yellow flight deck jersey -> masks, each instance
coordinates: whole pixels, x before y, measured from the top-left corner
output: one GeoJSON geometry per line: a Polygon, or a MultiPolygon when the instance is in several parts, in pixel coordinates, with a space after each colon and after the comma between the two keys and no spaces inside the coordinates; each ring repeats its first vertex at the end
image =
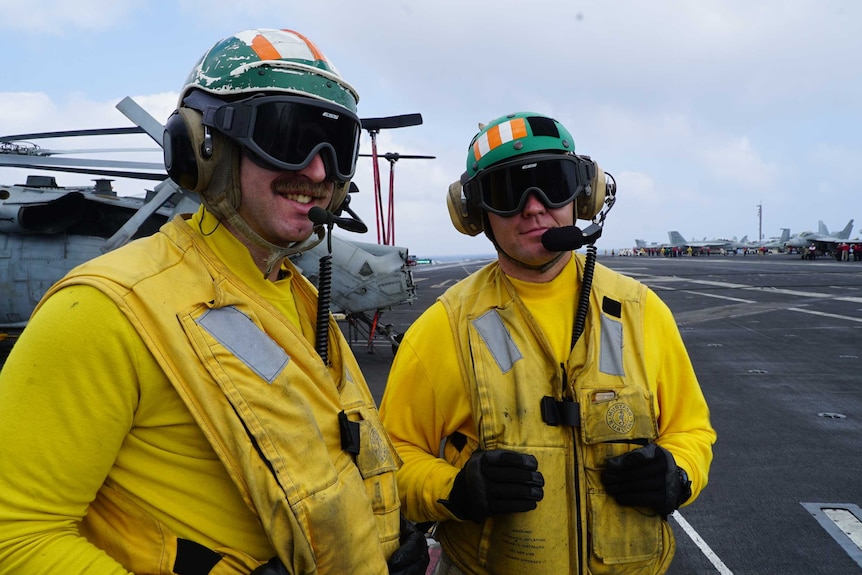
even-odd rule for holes
{"type": "Polygon", "coordinates": [[[546,283],[522,282],[504,275],[495,262],[453,286],[409,328],[395,357],[381,406],[381,416],[404,464],[397,474],[404,515],[415,521],[441,521],[437,534],[448,557],[466,573],[658,573],[666,569],[674,549],[670,528],[650,511],[619,506],[605,493],[598,479],[605,460],[653,440],[670,451],[692,481],[692,502],[706,485],[715,435],[709,421],[709,412],[672,315],[663,302],[648,288],[597,263],[591,290],[590,309],[583,334],[572,350],[571,337],[584,259],[576,254],[557,277],[546,283]],[[545,496],[535,511],[491,518],[482,525],[458,520],[437,501],[447,498],[459,469],[476,449],[516,449],[536,456],[545,480],[545,496]],[[540,407],[546,395],[554,405],[570,398],[578,411],[577,423],[548,425],[540,407]]]}
{"type": "Polygon", "coordinates": [[[188,221],[173,220],[157,234],[77,268],[71,275],[89,272],[42,301],[0,374],[0,573],[168,574],[205,572],[181,567],[216,561],[210,574],[245,574],[277,554],[294,573],[386,573],[385,560],[398,545],[398,505],[393,474],[398,463],[378,422],[373,401],[352,355],[336,324],[330,319],[330,368],[314,353],[315,289],[287,262],[278,282],[265,280],[244,246],[202,209],[188,221]],[[358,425],[361,448],[355,457],[343,449],[342,418],[358,425]]]}

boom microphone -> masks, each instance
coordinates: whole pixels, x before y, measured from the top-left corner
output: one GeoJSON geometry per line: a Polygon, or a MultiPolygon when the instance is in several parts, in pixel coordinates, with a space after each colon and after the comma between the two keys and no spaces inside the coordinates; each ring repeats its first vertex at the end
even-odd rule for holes
{"type": "Polygon", "coordinates": [[[337,217],[331,212],[320,207],[316,206],[309,209],[308,218],[316,225],[335,225],[347,231],[358,233],[367,233],[367,227],[364,223],[358,220],[350,218],[343,218],[337,217]]]}
{"type": "Polygon", "coordinates": [[[586,239],[582,231],[575,226],[564,226],[566,227],[553,228],[549,229],[542,235],[541,240],[543,247],[547,250],[553,252],[562,252],[575,250],[581,247],[586,243],[586,239]]]}
{"type": "Polygon", "coordinates": [[[547,250],[553,252],[560,252],[576,250],[588,243],[592,243],[601,236],[602,227],[592,223],[584,232],[574,225],[548,229],[542,236],[541,240],[543,247],[547,250]]]}

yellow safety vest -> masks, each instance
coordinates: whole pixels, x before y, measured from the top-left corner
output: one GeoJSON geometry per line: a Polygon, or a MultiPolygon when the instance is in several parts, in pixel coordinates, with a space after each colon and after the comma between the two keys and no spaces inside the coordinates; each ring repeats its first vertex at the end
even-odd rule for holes
{"type": "Polygon", "coordinates": [[[447,441],[443,457],[461,467],[474,449],[508,449],[534,455],[545,480],[544,497],[534,511],[492,517],[483,523],[451,521],[441,522],[436,533],[447,555],[464,571],[499,575],[531,573],[658,574],[667,570],[676,548],[671,529],[661,517],[646,509],[619,506],[605,491],[599,477],[607,459],[657,439],[657,425],[652,394],[648,388],[643,357],[643,311],[646,287],[597,264],[590,297],[590,312],[583,332],[564,367],[556,362],[552,348],[499,266],[490,264],[441,296],[460,351],[464,382],[470,391],[479,442],[447,441]]]}
{"type": "MultiPolygon", "coordinates": [[[[178,218],[162,227],[159,233],[79,266],[46,295],[72,284],[89,284],[111,297],[131,322],[188,407],[250,508],[256,512],[274,548],[291,573],[314,574],[386,574],[386,560],[399,545],[399,509],[395,473],[400,461],[378,417],[377,408],[351,351],[333,318],[329,319],[330,357],[334,367],[326,366],[297,327],[229,271],[190,227],[178,218]]],[[[81,533],[139,575],[145,573],[172,573],[178,538],[108,484],[100,490],[83,523],[81,533]]],[[[222,557],[210,574],[247,573],[261,563],[234,549],[212,549],[222,557]]],[[[300,318],[315,318],[316,293],[312,285],[296,273],[295,294],[300,318]]],[[[179,546],[195,545],[180,539],[179,546]]]]}

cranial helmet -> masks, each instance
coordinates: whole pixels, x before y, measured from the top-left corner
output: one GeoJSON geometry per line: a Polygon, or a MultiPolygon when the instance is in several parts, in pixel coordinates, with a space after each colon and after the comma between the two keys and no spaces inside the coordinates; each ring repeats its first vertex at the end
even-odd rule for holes
{"type": "Polygon", "coordinates": [[[221,97],[262,92],[286,92],[325,100],[341,106],[355,113],[359,97],[353,87],[343,80],[334,66],[310,39],[294,31],[283,29],[255,29],[241,32],[218,42],[201,58],[190,73],[180,97],[179,106],[191,90],[200,89],[221,97]]]}
{"type": "MultiPolygon", "coordinates": [[[[311,98],[332,110],[333,114],[352,118],[356,122],[353,164],[357,153],[360,128],[356,112],[359,97],[355,89],[342,79],[335,67],[313,42],[298,32],[284,29],[254,29],[241,32],[220,41],[207,51],[192,69],[181,92],[177,109],[166,122],[164,142],[165,163],[168,173],[180,186],[200,193],[210,186],[216,168],[225,156],[232,156],[235,143],[248,150],[243,140],[220,128],[231,124],[223,110],[219,118],[222,123],[211,129],[219,105],[261,95],[285,95],[311,98]]],[[[340,179],[329,207],[332,211],[338,208],[346,197],[349,182],[340,179]]],[[[230,198],[231,204],[237,207],[239,198],[230,198]]],[[[349,153],[350,141],[344,147],[349,153]]]]}
{"type": "Polygon", "coordinates": [[[543,190],[546,205],[556,208],[575,200],[575,218],[590,219],[600,212],[605,196],[604,172],[587,156],[575,156],[575,144],[570,132],[558,121],[545,115],[528,112],[520,112],[500,117],[487,124],[480,124],[480,130],[470,142],[466,160],[466,170],[459,181],[450,185],[447,200],[451,220],[457,230],[468,235],[476,235],[485,229],[485,212],[491,211],[503,215],[512,215],[522,209],[521,193],[544,181],[562,186],[554,195],[547,189],[543,190]],[[551,169],[535,170],[532,175],[520,168],[531,165],[534,161],[546,163],[551,169]],[[508,205],[506,209],[492,210],[492,200],[508,205]],[[529,181],[526,188],[517,188],[519,181],[529,181]],[[508,195],[497,190],[507,188],[508,195]],[[489,191],[493,184],[495,191],[489,191]]]}
{"type": "Polygon", "coordinates": [[[552,152],[575,153],[575,142],[566,128],[554,119],[543,115],[525,112],[521,112],[500,117],[481,127],[480,131],[473,138],[470,144],[466,161],[466,176],[471,179],[480,171],[498,163],[523,155],[539,152],[552,152]]]}

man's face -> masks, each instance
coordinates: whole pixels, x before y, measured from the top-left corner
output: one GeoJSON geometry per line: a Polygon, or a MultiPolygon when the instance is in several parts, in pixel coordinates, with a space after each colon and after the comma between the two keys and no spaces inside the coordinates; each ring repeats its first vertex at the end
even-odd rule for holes
{"type": "Polygon", "coordinates": [[[543,265],[553,258],[556,254],[545,249],[541,241],[542,235],[549,229],[557,227],[570,226],[574,224],[574,209],[571,203],[556,209],[548,209],[534,193],[530,193],[521,212],[513,216],[505,217],[487,213],[495,239],[502,250],[514,259],[530,265],[543,265]]]}
{"type": "Polygon", "coordinates": [[[241,202],[238,212],[245,222],[260,236],[273,244],[285,247],[294,242],[306,240],[312,234],[313,224],[308,218],[308,211],[315,206],[327,208],[333,193],[333,182],[327,180],[325,166],[319,153],[309,165],[299,171],[275,171],[259,166],[243,153],[240,166],[241,202]]]}

